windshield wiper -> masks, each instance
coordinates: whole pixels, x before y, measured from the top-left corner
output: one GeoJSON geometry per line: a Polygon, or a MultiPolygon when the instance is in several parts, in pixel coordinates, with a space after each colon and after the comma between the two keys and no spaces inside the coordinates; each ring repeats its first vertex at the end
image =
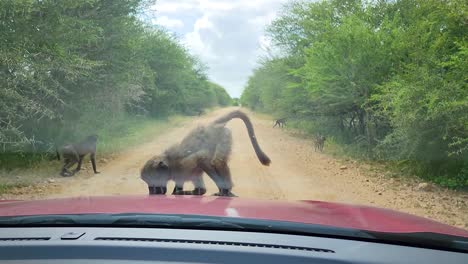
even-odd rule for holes
{"type": "Polygon", "coordinates": [[[0,226],[18,226],[39,225],[60,225],[79,224],[75,217],[71,216],[63,215],[55,215],[52,217],[48,215],[41,215],[37,216],[28,216],[8,217],[4,217],[0,218],[0,226]]]}
{"type": "Polygon", "coordinates": [[[113,215],[112,217],[117,219],[110,224],[120,226],[146,226],[169,227],[175,227],[180,228],[184,227],[201,228],[224,228],[243,229],[245,228],[241,225],[218,219],[213,218],[199,217],[191,217],[172,215],[167,216],[163,215],[162,216],[144,215],[133,215],[129,216],[121,215],[113,215]]]}
{"type": "Polygon", "coordinates": [[[4,227],[49,226],[104,226],[114,226],[119,227],[123,226],[136,227],[162,227],[185,228],[220,228],[245,229],[242,225],[237,224],[215,218],[197,217],[190,217],[175,215],[149,215],[145,214],[141,215],[137,214],[96,214],[94,215],[50,215],[28,216],[4,217],[0,217],[0,227],[4,227]]]}
{"type": "Polygon", "coordinates": [[[170,215],[134,214],[116,214],[109,217],[116,219],[111,222],[112,226],[153,227],[197,228],[217,230],[245,231],[254,232],[263,232],[308,235],[341,236],[356,237],[370,239],[376,238],[374,236],[364,231],[358,230],[318,225],[279,221],[252,219],[225,217],[186,215],[170,215]]]}

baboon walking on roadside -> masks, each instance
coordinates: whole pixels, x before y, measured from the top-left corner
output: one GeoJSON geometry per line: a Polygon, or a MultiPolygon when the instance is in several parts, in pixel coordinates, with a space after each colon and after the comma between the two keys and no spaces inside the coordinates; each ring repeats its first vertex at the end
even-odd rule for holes
{"type": "Polygon", "coordinates": [[[97,139],[98,139],[97,135],[90,135],[80,142],[72,144],[63,145],[60,149],[56,151],[57,155],[57,159],[60,160],[60,155],[62,156],[64,164],[61,170],[60,175],[65,177],[72,176],[77,172],[80,171],[83,159],[86,155],[90,154],[90,158],[92,165],[94,173],[97,174],[99,173],[96,168],[96,163],[95,159],[96,151],[97,139]],[[70,172],[68,169],[78,162],[77,168],[70,172]]]}
{"type": "Polygon", "coordinates": [[[286,123],[286,118],[283,118],[275,120],[275,122],[273,128],[277,126],[278,124],[278,127],[283,128],[286,123]]]}
{"type": "Polygon", "coordinates": [[[314,150],[317,151],[317,150],[321,152],[323,151],[324,143],[326,139],[326,137],[319,134],[315,136],[313,140],[314,142],[314,150]]]}
{"type": "Polygon", "coordinates": [[[241,119],[245,123],[251,143],[260,162],[264,165],[268,166],[271,162],[269,158],[261,149],[257,141],[252,123],[246,114],[240,111],[234,111],[224,116],[219,118],[207,126],[201,126],[193,130],[178,144],[171,147],[161,154],[153,157],[147,161],[141,171],[141,179],[147,183],[150,194],[165,194],[167,190],[167,182],[173,180],[176,184],[172,194],[181,195],[202,195],[206,193],[206,188],[202,177],[203,171],[214,181],[220,192],[213,194],[217,196],[236,196],[231,192],[233,185],[230,170],[228,166],[228,160],[231,153],[232,143],[232,137],[230,129],[225,127],[226,123],[232,119],[237,118],[241,119]],[[193,191],[183,191],[183,184],[188,181],[192,181],[195,187],[193,191]]]}

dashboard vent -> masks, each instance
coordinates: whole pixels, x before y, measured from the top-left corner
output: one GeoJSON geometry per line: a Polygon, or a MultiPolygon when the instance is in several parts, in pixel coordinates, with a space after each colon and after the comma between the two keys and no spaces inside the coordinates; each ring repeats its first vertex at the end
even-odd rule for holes
{"type": "Polygon", "coordinates": [[[43,241],[50,240],[50,237],[17,237],[15,238],[0,238],[0,242],[3,241],[43,241]]]}
{"type": "Polygon", "coordinates": [[[317,248],[282,245],[269,244],[239,242],[219,241],[193,240],[175,239],[170,239],[148,238],[136,238],[114,237],[98,237],[93,240],[116,241],[127,241],[150,242],[176,243],[191,244],[198,244],[217,245],[236,246],[247,247],[268,248],[272,248],[293,250],[308,251],[328,253],[335,253],[333,250],[317,248]]]}

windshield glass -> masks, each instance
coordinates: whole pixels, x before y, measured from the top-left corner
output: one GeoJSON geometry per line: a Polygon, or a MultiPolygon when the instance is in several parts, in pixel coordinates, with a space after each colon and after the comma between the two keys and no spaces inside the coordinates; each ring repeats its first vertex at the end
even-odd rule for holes
{"type": "Polygon", "coordinates": [[[468,236],[468,2],[464,0],[328,0],[318,1],[296,0],[253,1],[203,0],[131,0],[121,1],[99,0],[1,0],[0,11],[0,199],[5,200],[40,200],[56,198],[111,196],[104,204],[90,199],[80,205],[93,209],[77,211],[69,199],[27,205],[0,201],[0,216],[33,215],[46,208],[50,214],[115,213],[153,213],[210,215],[230,217],[249,217],[386,232],[428,232],[468,236]],[[129,195],[171,200],[165,204],[136,201],[138,205],[124,202],[129,195]],[[186,206],[177,205],[200,197],[205,200],[186,206]],[[231,196],[218,204],[222,210],[205,204],[231,196]],[[361,205],[347,208],[332,204],[321,204],[317,202],[361,205]],[[255,203],[256,200],[275,200],[283,203],[255,203]],[[428,219],[405,217],[398,213],[406,213],[428,219]],[[388,209],[369,212],[366,206],[388,209]],[[308,199],[315,202],[285,203],[308,199]],[[445,225],[435,226],[429,219],[445,225]]]}

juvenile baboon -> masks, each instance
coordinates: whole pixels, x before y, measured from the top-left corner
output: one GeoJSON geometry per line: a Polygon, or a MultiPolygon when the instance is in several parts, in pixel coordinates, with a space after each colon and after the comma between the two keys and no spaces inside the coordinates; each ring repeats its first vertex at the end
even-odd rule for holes
{"type": "Polygon", "coordinates": [[[234,111],[205,126],[200,126],[191,131],[180,143],[171,147],[161,154],[153,157],[147,161],[141,171],[141,179],[147,183],[150,194],[165,194],[167,190],[167,182],[173,180],[176,184],[172,194],[185,195],[183,194],[196,195],[202,195],[206,193],[206,188],[202,177],[203,171],[213,180],[219,189],[220,192],[213,194],[217,196],[236,196],[231,192],[233,185],[230,172],[228,165],[228,160],[231,153],[232,143],[232,138],[231,131],[225,127],[226,123],[232,119],[237,118],[241,119],[245,123],[251,143],[260,162],[264,165],[268,166],[271,162],[269,158],[260,148],[257,141],[251,121],[246,114],[240,111],[234,111]],[[192,181],[195,187],[193,191],[183,191],[183,184],[188,181],[192,181]]]}
{"type": "Polygon", "coordinates": [[[326,139],[326,137],[319,134],[318,134],[314,137],[313,142],[314,140],[314,150],[317,151],[317,150],[321,152],[323,151],[324,143],[326,139]]]}
{"type": "Polygon", "coordinates": [[[96,163],[95,159],[97,140],[98,139],[97,135],[90,135],[80,142],[72,144],[67,144],[62,146],[57,152],[57,157],[60,161],[60,153],[64,163],[60,175],[65,177],[72,176],[81,169],[82,162],[84,157],[89,153],[94,173],[97,174],[99,173],[96,168],[96,163]],[[77,168],[70,172],[68,169],[78,162],[77,168]]]}
{"type": "Polygon", "coordinates": [[[286,118],[283,118],[275,120],[275,122],[273,128],[277,126],[278,125],[280,127],[284,127],[284,126],[286,123],[286,118]]]}

